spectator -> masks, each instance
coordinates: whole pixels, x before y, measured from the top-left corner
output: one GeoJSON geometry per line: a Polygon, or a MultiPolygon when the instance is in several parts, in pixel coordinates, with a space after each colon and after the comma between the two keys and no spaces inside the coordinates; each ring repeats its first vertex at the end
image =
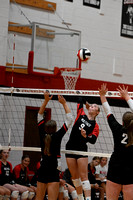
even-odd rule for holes
{"type": "Polygon", "coordinates": [[[35,197],[36,187],[32,186],[30,183],[28,175],[29,175],[29,169],[28,167],[30,163],[30,159],[29,155],[24,155],[23,157],[22,155],[21,163],[15,166],[13,170],[14,179],[16,183],[22,185],[26,186],[28,191],[29,191],[28,199],[33,199],[34,195],[35,197]]]}
{"type": "Polygon", "coordinates": [[[0,186],[0,200],[9,200],[10,199],[11,191],[3,186],[0,186]]]}
{"type": "Polygon", "coordinates": [[[68,191],[65,185],[67,183],[62,179],[60,177],[59,191],[58,200],[68,200],[69,199],[68,195],[68,191]]]}
{"type": "Polygon", "coordinates": [[[102,187],[101,188],[97,182],[95,177],[96,167],[100,162],[100,157],[93,157],[92,161],[88,164],[88,178],[90,182],[91,186],[91,200],[95,200],[95,193],[98,192],[99,192],[99,196],[100,200],[104,200],[104,189],[102,187]]]}
{"type": "Polygon", "coordinates": [[[60,183],[59,194],[59,198],[57,199],[62,200],[62,199],[66,200],[70,199],[77,200],[78,200],[77,192],[76,192],[75,188],[71,185],[65,182],[65,180],[61,179],[60,178],[60,183]]]}
{"type": "Polygon", "coordinates": [[[33,187],[37,187],[37,185],[38,173],[40,166],[40,162],[41,161],[37,162],[36,169],[35,173],[31,180],[31,185],[35,186],[33,187]]]}
{"type": "Polygon", "coordinates": [[[96,179],[99,183],[100,186],[103,187],[104,191],[105,194],[106,192],[106,181],[108,168],[107,167],[107,157],[101,157],[100,159],[100,163],[97,167],[96,165],[96,179]]]}
{"type": "Polygon", "coordinates": [[[68,168],[64,170],[66,171],[64,171],[62,179],[64,179],[61,181],[64,181],[64,185],[63,183],[64,189],[64,193],[68,195],[65,196],[68,196],[68,198],[70,198],[74,200],[77,200],[78,198],[77,193],[73,184],[72,180],[71,179],[71,175],[69,169],[68,168]]]}
{"type": "Polygon", "coordinates": [[[67,181],[65,182],[67,183],[73,186],[74,186],[72,181],[72,177],[70,172],[68,168],[66,168],[63,174],[63,180],[67,181]]]}
{"type": "Polygon", "coordinates": [[[0,163],[0,185],[4,186],[5,187],[11,191],[11,200],[17,200],[19,194],[20,192],[21,198],[21,199],[26,200],[27,200],[29,191],[28,193],[27,187],[17,184],[15,182],[13,178],[13,175],[12,164],[8,161],[7,160],[9,156],[9,150],[0,150],[0,158],[1,156],[0,163]]]}

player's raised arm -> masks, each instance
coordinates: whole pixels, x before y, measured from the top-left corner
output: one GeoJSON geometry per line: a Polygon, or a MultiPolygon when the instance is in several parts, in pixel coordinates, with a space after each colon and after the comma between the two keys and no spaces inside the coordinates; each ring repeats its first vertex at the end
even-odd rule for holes
{"type": "Polygon", "coordinates": [[[73,121],[73,115],[72,117],[71,111],[65,99],[62,95],[58,95],[58,100],[63,106],[66,113],[66,121],[65,122],[68,128],[69,128],[73,121]]]}
{"type": "Polygon", "coordinates": [[[119,95],[126,100],[131,110],[133,111],[133,101],[130,97],[128,93],[128,85],[126,88],[123,84],[122,88],[121,86],[118,86],[117,91],[119,91],[119,95]]]}
{"type": "Polygon", "coordinates": [[[103,84],[102,83],[101,88],[98,88],[101,101],[102,104],[107,101],[106,97],[105,96],[108,90],[107,85],[108,84],[103,84]]]}
{"type": "Polygon", "coordinates": [[[58,100],[63,106],[66,113],[71,113],[71,111],[68,105],[67,104],[66,100],[65,99],[62,95],[58,95],[58,100]]]}
{"type": "Polygon", "coordinates": [[[108,84],[103,84],[102,83],[101,88],[98,88],[101,101],[102,104],[105,112],[107,116],[110,114],[111,114],[111,109],[107,101],[106,96],[105,96],[108,90],[107,85],[108,84]]]}
{"type": "Polygon", "coordinates": [[[118,86],[117,91],[119,91],[119,95],[127,101],[131,98],[130,97],[128,93],[128,85],[126,88],[123,84],[122,88],[121,86],[118,86]]]}
{"type": "Polygon", "coordinates": [[[50,100],[51,100],[53,96],[50,96],[50,93],[47,91],[45,91],[44,94],[44,101],[40,108],[38,113],[41,114],[43,114],[47,104],[49,101],[50,100]]]}

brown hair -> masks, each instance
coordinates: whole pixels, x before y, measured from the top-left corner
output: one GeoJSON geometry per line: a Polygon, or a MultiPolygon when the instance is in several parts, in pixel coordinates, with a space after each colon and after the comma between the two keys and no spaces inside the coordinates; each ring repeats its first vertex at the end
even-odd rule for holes
{"type": "Polygon", "coordinates": [[[125,112],[123,115],[122,121],[123,119],[123,125],[127,131],[128,137],[128,144],[125,146],[127,147],[132,145],[133,143],[133,113],[131,112],[125,112]]]}
{"type": "Polygon", "coordinates": [[[98,104],[94,104],[97,105],[97,109],[98,113],[96,114],[95,118],[99,115],[100,111],[100,108],[98,104]]]}
{"type": "Polygon", "coordinates": [[[0,150],[0,160],[2,157],[2,155],[1,155],[3,151],[4,150],[0,150]]]}
{"type": "Polygon", "coordinates": [[[98,112],[100,112],[100,107],[98,105],[98,112]]]}
{"type": "Polygon", "coordinates": [[[100,160],[100,157],[96,156],[95,156],[91,159],[94,160],[100,160]]]}
{"type": "Polygon", "coordinates": [[[45,123],[45,125],[44,129],[47,134],[46,135],[44,139],[45,148],[44,149],[44,154],[50,156],[51,155],[50,150],[51,139],[51,135],[56,132],[57,126],[56,122],[53,120],[49,120],[49,121],[45,123]]]}
{"type": "MultiPolygon", "coordinates": [[[[29,158],[30,160],[30,156],[27,154],[26,154],[22,156],[21,161],[22,162],[25,158],[29,158]]],[[[25,168],[26,172],[25,181],[29,180],[28,179],[28,175],[27,168],[25,168]]]]}
{"type": "Polygon", "coordinates": [[[30,160],[30,156],[27,154],[26,154],[22,156],[21,160],[22,162],[25,158],[29,158],[30,160]]]}

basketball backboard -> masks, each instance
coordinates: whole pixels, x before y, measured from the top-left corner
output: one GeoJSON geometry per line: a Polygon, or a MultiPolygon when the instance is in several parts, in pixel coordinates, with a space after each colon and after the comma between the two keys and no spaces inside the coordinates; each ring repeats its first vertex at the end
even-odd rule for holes
{"type": "Polygon", "coordinates": [[[68,27],[64,28],[56,26],[34,22],[30,25],[10,24],[10,27],[14,27],[17,29],[13,29],[9,31],[8,38],[7,61],[7,66],[11,66],[13,63],[15,67],[19,67],[26,68],[28,64],[28,55],[30,51],[34,51],[33,62],[33,70],[37,72],[45,73],[49,74],[53,74],[54,67],[58,67],[60,68],[67,67],[71,67],[76,68],[77,66],[77,52],[81,45],[81,32],[76,30],[69,29],[68,27]],[[21,31],[24,30],[25,28],[25,31],[21,31]],[[15,49],[14,47],[15,44],[15,49]],[[13,62],[14,59],[14,63],[13,62]]]}

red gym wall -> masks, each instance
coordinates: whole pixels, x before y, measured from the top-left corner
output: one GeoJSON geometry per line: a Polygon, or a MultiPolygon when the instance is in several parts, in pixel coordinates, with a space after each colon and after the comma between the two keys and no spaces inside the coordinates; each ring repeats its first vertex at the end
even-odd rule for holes
{"type": "MultiPolygon", "coordinates": [[[[13,75],[14,79],[13,87],[20,88],[27,88],[46,89],[64,89],[64,82],[62,77],[60,76],[53,76],[46,74],[39,75],[37,74],[29,74],[15,73],[14,71],[13,75]]],[[[77,81],[76,88],[76,89],[81,90],[97,90],[104,81],[95,80],[89,79],[85,79],[81,78],[77,81]]],[[[4,66],[0,66],[0,86],[7,87],[11,87],[12,72],[7,72],[5,67],[4,66]]],[[[117,86],[118,88],[119,83],[118,83],[110,82],[106,82],[108,86],[108,89],[113,91],[114,89],[115,91],[117,86]]],[[[133,85],[128,85],[129,89],[129,91],[132,91],[133,89],[133,85]]],[[[124,83],[120,83],[121,84],[123,84],[124,83]]]]}

